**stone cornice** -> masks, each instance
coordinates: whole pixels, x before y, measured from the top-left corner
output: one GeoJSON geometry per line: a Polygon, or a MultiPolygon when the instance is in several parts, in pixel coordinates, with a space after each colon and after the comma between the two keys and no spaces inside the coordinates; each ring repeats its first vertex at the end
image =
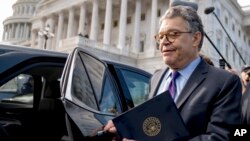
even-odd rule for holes
{"type": "Polygon", "coordinates": [[[15,23],[21,23],[26,22],[24,23],[29,23],[29,21],[30,17],[18,17],[12,18],[14,17],[10,17],[6,19],[3,23],[5,25],[15,23]]]}

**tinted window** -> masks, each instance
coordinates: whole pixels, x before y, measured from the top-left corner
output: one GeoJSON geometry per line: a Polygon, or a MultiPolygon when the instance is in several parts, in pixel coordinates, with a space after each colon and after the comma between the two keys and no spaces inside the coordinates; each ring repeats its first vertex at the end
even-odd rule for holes
{"type": "Polygon", "coordinates": [[[24,74],[20,74],[9,81],[0,87],[0,98],[1,102],[8,103],[17,103],[33,105],[33,95],[34,81],[32,76],[24,74]]]}
{"type": "Polygon", "coordinates": [[[89,77],[87,73],[84,65],[82,60],[81,60],[80,56],[77,55],[76,57],[72,80],[72,90],[71,88],[72,96],[72,100],[78,104],[81,105],[86,105],[96,110],[98,110],[96,102],[94,95],[93,88],[90,81],[89,82],[89,77]]]}
{"type": "Polygon", "coordinates": [[[115,94],[114,88],[113,88],[110,80],[109,77],[106,77],[104,84],[104,89],[100,97],[98,97],[98,99],[100,107],[101,112],[116,114],[119,114],[117,113],[122,112],[118,110],[121,109],[119,104],[116,99],[115,94]]]}
{"type": "Polygon", "coordinates": [[[87,106],[100,111],[104,113],[114,114],[118,114],[120,108],[115,96],[115,91],[112,84],[111,80],[106,71],[105,66],[106,65],[89,55],[82,52],[80,52],[76,59],[75,65],[73,73],[72,86],[72,100],[78,104],[83,106],[87,105],[87,106]]]}
{"type": "Polygon", "coordinates": [[[149,92],[149,78],[143,75],[138,73],[138,72],[131,71],[129,70],[121,69],[122,74],[125,81],[125,83],[129,91],[133,101],[135,107],[136,106],[140,104],[146,100],[148,96],[149,92]]]}
{"type": "Polygon", "coordinates": [[[89,78],[93,86],[93,88],[95,92],[96,95],[101,95],[102,86],[105,68],[104,64],[103,63],[88,55],[84,53],[81,53],[81,57],[84,62],[85,67],[87,71],[89,78]]]}

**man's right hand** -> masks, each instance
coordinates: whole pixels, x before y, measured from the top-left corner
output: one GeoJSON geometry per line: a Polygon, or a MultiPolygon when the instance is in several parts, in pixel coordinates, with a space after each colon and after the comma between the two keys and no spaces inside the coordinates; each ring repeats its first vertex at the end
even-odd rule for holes
{"type": "MultiPolygon", "coordinates": [[[[113,120],[109,120],[107,124],[105,125],[104,130],[105,131],[107,131],[111,133],[116,133],[117,131],[117,130],[114,125],[112,121],[113,120]]],[[[134,141],[136,140],[131,140],[124,138],[123,141],[134,141]]],[[[114,140],[115,140],[115,139],[114,138],[114,140]]]]}
{"type": "Polygon", "coordinates": [[[112,121],[113,120],[109,120],[107,124],[105,125],[104,130],[105,131],[107,131],[111,133],[116,133],[117,131],[112,121]]]}

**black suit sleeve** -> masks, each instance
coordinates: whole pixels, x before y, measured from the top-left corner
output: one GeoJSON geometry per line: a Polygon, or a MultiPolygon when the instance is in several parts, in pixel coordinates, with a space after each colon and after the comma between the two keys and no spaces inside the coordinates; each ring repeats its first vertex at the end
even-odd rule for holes
{"type": "Polygon", "coordinates": [[[190,141],[224,141],[229,140],[232,128],[236,125],[240,125],[240,115],[241,107],[240,103],[241,99],[241,83],[239,77],[235,75],[231,75],[230,78],[226,79],[225,78],[226,82],[221,86],[217,86],[220,87],[220,88],[216,97],[211,103],[210,107],[212,108],[212,113],[207,113],[210,117],[208,124],[207,130],[205,134],[202,134],[192,138],[190,141]]]}

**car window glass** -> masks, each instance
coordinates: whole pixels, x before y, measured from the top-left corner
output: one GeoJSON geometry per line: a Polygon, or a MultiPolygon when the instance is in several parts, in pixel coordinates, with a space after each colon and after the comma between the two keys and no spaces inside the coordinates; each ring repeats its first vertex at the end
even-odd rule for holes
{"type": "Polygon", "coordinates": [[[84,53],[81,53],[81,56],[84,61],[84,64],[86,68],[87,72],[89,76],[89,78],[93,86],[94,91],[96,95],[101,95],[102,86],[103,82],[104,73],[105,69],[105,67],[103,63],[88,55],[84,53]]]}
{"type": "Polygon", "coordinates": [[[146,100],[148,96],[149,92],[149,78],[141,74],[131,71],[123,69],[121,69],[122,74],[125,81],[127,87],[131,95],[134,105],[135,106],[139,105],[140,104],[146,100]]]}
{"type": "Polygon", "coordinates": [[[72,96],[72,100],[76,103],[83,106],[87,105],[88,106],[96,110],[98,110],[96,101],[94,95],[92,86],[89,80],[83,63],[79,55],[76,56],[76,61],[75,61],[73,74],[72,81],[72,90],[71,88],[72,96]]]}
{"type": "Polygon", "coordinates": [[[101,112],[109,113],[114,114],[115,114],[115,115],[119,113],[120,106],[115,96],[115,92],[113,86],[112,88],[111,82],[109,78],[110,77],[106,77],[104,84],[104,89],[102,95],[99,97],[98,98],[99,103],[101,112]]]}
{"type": "Polygon", "coordinates": [[[20,74],[7,82],[0,87],[0,98],[1,102],[10,103],[14,103],[27,104],[32,105],[33,103],[33,95],[34,81],[32,75],[20,74]]]}

